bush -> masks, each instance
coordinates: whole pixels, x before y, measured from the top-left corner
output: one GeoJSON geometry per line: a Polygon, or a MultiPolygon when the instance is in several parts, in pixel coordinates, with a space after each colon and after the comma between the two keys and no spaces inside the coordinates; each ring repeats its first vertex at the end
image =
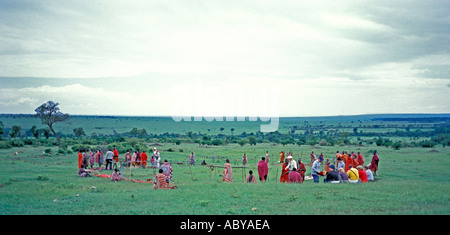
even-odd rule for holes
{"type": "Polygon", "coordinates": [[[0,141],[0,149],[10,149],[12,147],[10,143],[7,142],[9,141],[0,141]]]}
{"type": "Polygon", "coordinates": [[[24,146],[24,142],[21,140],[11,140],[10,142],[11,146],[16,147],[22,147],[24,146]]]}
{"type": "Polygon", "coordinates": [[[222,140],[218,139],[214,139],[214,141],[213,139],[211,143],[216,146],[221,145],[222,145],[223,141],[222,143],[222,140]]]}

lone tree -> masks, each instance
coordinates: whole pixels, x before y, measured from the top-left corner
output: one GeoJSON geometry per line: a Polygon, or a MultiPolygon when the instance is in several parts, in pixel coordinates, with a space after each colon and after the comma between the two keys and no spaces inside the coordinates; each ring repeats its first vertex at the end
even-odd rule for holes
{"type": "Polygon", "coordinates": [[[42,124],[47,124],[50,129],[53,133],[57,139],[59,144],[59,147],[62,148],[61,141],[57,134],[56,133],[53,127],[53,124],[57,122],[62,122],[67,120],[71,118],[70,117],[69,114],[62,113],[58,107],[59,103],[56,103],[52,101],[48,101],[48,102],[43,104],[34,110],[36,112],[35,116],[40,118],[42,122],[42,124]]]}

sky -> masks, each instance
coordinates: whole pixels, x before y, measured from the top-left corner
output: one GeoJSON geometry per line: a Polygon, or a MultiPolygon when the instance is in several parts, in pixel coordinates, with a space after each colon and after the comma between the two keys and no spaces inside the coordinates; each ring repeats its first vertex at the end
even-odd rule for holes
{"type": "Polygon", "coordinates": [[[0,113],[33,113],[36,107],[50,100],[58,102],[62,111],[71,114],[97,115],[182,116],[324,116],[393,113],[450,113],[450,1],[403,1],[394,0],[366,1],[362,0],[324,1],[273,1],[159,0],[109,0],[105,1],[91,0],[0,0],[0,113]]]}

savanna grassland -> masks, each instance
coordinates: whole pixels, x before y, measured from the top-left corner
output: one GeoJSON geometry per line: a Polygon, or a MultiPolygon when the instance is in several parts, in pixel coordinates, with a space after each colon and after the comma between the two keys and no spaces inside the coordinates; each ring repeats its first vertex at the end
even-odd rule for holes
{"type": "MultiPolygon", "coordinates": [[[[152,215],[213,215],[364,214],[450,214],[450,174],[447,169],[450,163],[450,150],[445,142],[437,142],[446,137],[448,122],[435,121],[376,120],[372,117],[365,117],[310,119],[292,118],[280,121],[279,134],[257,133],[260,123],[254,122],[175,122],[167,118],[109,117],[73,117],[69,123],[62,123],[55,127],[62,135],[63,148],[59,148],[53,136],[32,136],[28,131],[34,124],[43,129],[38,120],[24,116],[2,117],[4,131],[0,156],[0,214],[7,215],[139,214],[152,215]],[[173,190],[154,190],[151,184],[126,181],[113,182],[108,179],[96,177],[81,178],[77,174],[77,148],[106,148],[116,146],[122,159],[126,150],[142,149],[149,150],[156,146],[160,151],[162,160],[168,159],[174,168],[173,177],[178,188],[173,190]],[[311,151],[324,154],[325,159],[332,159],[336,151],[361,152],[368,164],[375,149],[380,159],[377,182],[362,184],[325,184],[321,182],[315,185],[310,179],[301,184],[279,184],[281,167],[278,163],[280,151],[294,152],[294,159],[301,157],[304,163],[309,163],[311,151]],[[268,182],[253,184],[244,183],[244,178],[250,169],[256,172],[257,163],[267,150],[271,156],[268,182]],[[245,152],[249,160],[246,169],[238,168],[233,169],[233,183],[222,183],[223,165],[227,157],[233,166],[242,167],[241,159],[245,152]],[[8,135],[13,125],[19,125],[23,128],[15,139],[8,135]],[[190,152],[195,152],[196,165],[191,167],[186,163],[190,152]],[[72,130],[81,126],[85,133],[78,137],[72,130]],[[218,167],[200,166],[203,159],[207,163],[218,167]]],[[[150,168],[124,169],[124,177],[144,180],[153,177],[154,170],[150,168]]],[[[311,172],[308,164],[306,175],[311,172]]]]}

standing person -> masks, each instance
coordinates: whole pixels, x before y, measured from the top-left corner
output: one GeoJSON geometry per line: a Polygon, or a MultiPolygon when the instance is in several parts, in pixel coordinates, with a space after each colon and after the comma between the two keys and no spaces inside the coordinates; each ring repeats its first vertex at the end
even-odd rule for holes
{"type": "Polygon", "coordinates": [[[350,165],[354,166],[353,165],[353,158],[351,156],[347,156],[346,152],[345,151],[344,158],[346,162],[345,166],[345,168],[346,166],[345,171],[348,171],[350,169],[350,165]]]}
{"type": "Polygon", "coordinates": [[[268,151],[266,151],[266,162],[269,163],[269,157],[270,159],[268,151]]]}
{"type": "Polygon", "coordinates": [[[310,165],[311,164],[315,161],[317,160],[317,158],[315,154],[314,153],[313,151],[310,155],[311,157],[310,165]]]}
{"type": "Polygon", "coordinates": [[[103,165],[103,155],[100,150],[97,150],[97,153],[95,155],[95,162],[98,164],[99,168],[103,165]]]}
{"type": "Polygon", "coordinates": [[[282,151],[280,153],[280,163],[286,162],[285,161],[285,153],[286,152],[282,151]]]}
{"type": "Polygon", "coordinates": [[[247,157],[245,152],[242,159],[242,164],[245,166],[247,163],[247,157]]]}
{"type": "Polygon", "coordinates": [[[286,168],[289,169],[289,173],[290,171],[294,171],[292,170],[297,167],[297,164],[295,160],[294,161],[292,156],[288,156],[287,158],[288,160],[288,164],[286,168]]]}
{"type": "Polygon", "coordinates": [[[166,175],[167,181],[172,181],[173,183],[172,174],[173,170],[170,164],[167,159],[165,159],[163,165],[161,167],[162,171],[163,169],[163,174],[166,175]]]}
{"type": "Polygon", "coordinates": [[[341,168],[345,170],[346,168],[345,169],[345,164],[339,156],[337,159],[337,169],[341,168]]]}
{"type": "Polygon", "coordinates": [[[224,166],[223,177],[222,181],[225,182],[232,182],[233,177],[232,176],[232,168],[230,162],[230,160],[228,159],[226,159],[226,162],[224,166]]]}
{"type": "Polygon", "coordinates": [[[155,158],[156,166],[158,169],[160,166],[160,161],[161,157],[159,152],[160,151],[156,150],[155,158]]]}
{"type": "Polygon", "coordinates": [[[189,159],[190,165],[195,165],[195,156],[193,152],[191,152],[190,156],[189,154],[189,159]]]}
{"type": "Polygon", "coordinates": [[[104,155],[102,151],[100,149],[99,152],[99,162],[98,163],[100,168],[104,163],[104,155]]]}
{"type": "Polygon", "coordinates": [[[93,149],[90,149],[89,156],[89,162],[92,169],[94,166],[95,161],[95,157],[94,154],[93,149]]]}
{"type": "Polygon", "coordinates": [[[135,166],[136,164],[137,155],[137,151],[134,151],[134,152],[131,158],[131,162],[132,166],[135,166]]]}
{"type": "Polygon", "coordinates": [[[327,159],[325,163],[325,172],[329,172],[331,170],[329,168],[331,164],[330,163],[329,159],[327,159]]]}
{"type": "Polygon", "coordinates": [[[152,157],[155,159],[155,165],[158,169],[160,166],[160,156],[161,158],[159,151],[155,146],[154,149],[152,157]]]}
{"type": "Polygon", "coordinates": [[[370,164],[370,168],[373,173],[373,174],[378,176],[377,172],[378,170],[379,157],[377,155],[376,151],[374,151],[373,154],[372,160],[370,164]]]}
{"type": "Polygon", "coordinates": [[[79,149],[78,154],[78,167],[79,169],[82,168],[82,164],[83,156],[81,151],[83,150],[79,149]]]}
{"type": "Polygon", "coordinates": [[[301,158],[298,158],[298,163],[297,161],[298,166],[297,169],[300,174],[302,178],[301,181],[304,182],[306,169],[305,166],[301,160],[301,158]]]}
{"type": "Polygon", "coordinates": [[[130,167],[131,159],[131,155],[129,149],[125,155],[125,165],[129,167],[130,167]]]}
{"type": "Polygon", "coordinates": [[[357,160],[360,165],[364,165],[364,159],[360,152],[357,152],[357,160]]]}
{"type": "Polygon", "coordinates": [[[89,156],[87,152],[87,150],[83,150],[83,164],[81,164],[85,167],[83,168],[88,168],[89,164],[89,156]]]}
{"type": "Polygon", "coordinates": [[[117,149],[114,147],[113,154],[114,154],[113,159],[115,164],[119,163],[118,162],[119,157],[119,153],[117,149]]]}
{"type": "Polygon", "coordinates": [[[303,183],[302,178],[299,172],[298,172],[296,168],[292,168],[294,169],[289,173],[289,183],[303,183]]]}
{"type": "Polygon", "coordinates": [[[148,156],[144,150],[141,155],[141,160],[143,168],[146,168],[147,164],[148,156]]]}
{"type": "Polygon", "coordinates": [[[136,163],[139,167],[141,164],[141,154],[139,150],[137,150],[136,153],[136,163]]]}
{"type": "Polygon", "coordinates": [[[260,181],[265,181],[267,180],[268,172],[268,166],[265,157],[262,157],[260,161],[258,163],[258,173],[260,181]]]}
{"type": "Polygon", "coordinates": [[[280,178],[280,183],[289,182],[289,174],[288,163],[288,159],[285,159],[285,161],[282,166],[280,178]]]}
{"type": "Polygon", "coordinates": [[[320,166],[320,163],[323,162],[323,158],[319,157],[319,159],[315,160],[312,165],[311,172],[312,177],[313,175],[313,179],[314,183],[319,183],[320,166]]]}
{"type": "Polygon", "coordinates": [[[105,166],[107,171],[108,169],[108,164],[111,171],[112,169],[112,163],[114,155],[114,152],[113,154],[112,149],[110,149],[106,152],[105,156],[106,164],[105,166]]]}
{"type": "Polygon", "coordinates": [[[355,166],[355,167],[360,165],[361,164],[357,161],[357,157],[355,153],[355,156],[352,157],[353,161],[353,166],[355,166]]]}
{"type": "Polygon", "coordinates": [[[244,182],[249,183],[257,183],[256,177],[253,176],[253,171],[251,170],[250,169],[249,174],[246,178],[246,181],[244,182]]]}

